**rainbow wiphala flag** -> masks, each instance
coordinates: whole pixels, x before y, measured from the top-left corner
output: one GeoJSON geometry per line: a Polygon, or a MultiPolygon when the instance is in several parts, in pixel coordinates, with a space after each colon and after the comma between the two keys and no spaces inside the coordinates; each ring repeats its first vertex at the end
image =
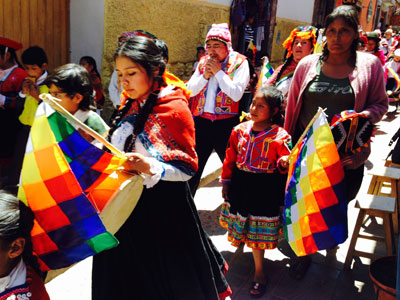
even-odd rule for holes
{"type": "Polygon", "coordinates": [[[393,69],[389,67],[386,67],[388,71],[388,73],[390,73],[394,79],[395,80],[395,84],[393,88],[392,87],[392,91],[393,93],[398,91],[400,87],[400,78],[398,74],[393,69]]]}
{"type": "Polygon", "coordinates": [[[69,266],[87,257],[116,246],[118,242],[113,235],[106,230],[99,216],[99,210],[88,198],[92,199],[90,192],[116,170],[121,163],[121,158],[101,150],[88,142],[67,122],[65,118],[51,108],[48,104],[43,102],[38,108],[29,138],[24,159],[18,195],[19,199],[29,206],[35,214],[35,221],[32,233],[33,250],[38,257],[42,270],[56,269],[69,266]]]}
{"type": "Polygon", "coordinates": [[[325,249],[330,249],[343,242],[347,239],[347,203],[345,197],[344,180],[344,173],[332,134],[325,116],[322,112],[309,130],[305,138],[292,151],[293,156],[290,163],[285,197],[284,222],[284,235],[297,256],[304,256],[325,249]]]}
{"type": "Polygon", "coordinates": [[[274,70],[269,61],[267,57],[264,57],[263,65],[260,74],[260,76],[257,83],[256,88],[257,89],[264,85],[274,72],[274,70]]]}

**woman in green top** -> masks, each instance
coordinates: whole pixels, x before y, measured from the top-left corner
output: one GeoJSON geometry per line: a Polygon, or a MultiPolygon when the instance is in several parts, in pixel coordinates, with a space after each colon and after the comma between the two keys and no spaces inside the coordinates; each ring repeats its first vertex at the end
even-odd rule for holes
{"type": "MultiPolygon", "coordinates": [[[[316,54],[305,57],[297,66],[289,91],[284,128],[292,135],[292,141],[296,142],[319,107],[326,108],[326,113],[330,122],[335,115],[345,110],[353,110],[364,115],[373,123],[378,122],[386,112],[388,108],[388,101],[385,91],[382,66],[377,58],[369,54],[357,51],[358,39],[358,12],[351,6],[344,5],[338,7],[327,17],[325,27],[326,44],[322,54],[316,54]]],[[[367,147],[361,151],[341,159],[345,173],[346,193],[347,201],[352,200],[357,194],[362,182],[364,169],[364,163],[368,157],[371,148],[367,147]]],[[[299,258],[291,267],[290,274],[297,279],[301,279],[309,267],[311,260],[309,256],[299,258]]]]}

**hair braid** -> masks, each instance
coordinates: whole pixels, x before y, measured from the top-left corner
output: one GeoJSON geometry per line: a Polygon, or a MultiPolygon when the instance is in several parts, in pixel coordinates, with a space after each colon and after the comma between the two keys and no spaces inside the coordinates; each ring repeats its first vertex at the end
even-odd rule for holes
{"type": "Polygon", "coordinates": [[[123,117],[127,114],[130,109],[132,105],[134,100],[130,98],[127,98],[126,102],[123,108],[117,112],[111,123],[111,128],[109,132],[109,139],[111,139],[111,137],[114,132],[117,128],[119,124],[123,117]]]}
{"type": "Polygon", "coordinates": [[[286,66],[289,66],[293,59],[293,55],[291,56],[287,59],[285,61],[275,79],[273,83],[274,86],[277,82],[278,82],[286,68],[288,67],[286,66]]]}

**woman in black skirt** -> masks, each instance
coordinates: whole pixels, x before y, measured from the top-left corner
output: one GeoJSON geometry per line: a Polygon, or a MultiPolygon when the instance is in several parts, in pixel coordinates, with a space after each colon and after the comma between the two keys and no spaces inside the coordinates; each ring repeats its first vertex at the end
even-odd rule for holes
{"type": "Polygon", "coordinates": [[[187,104],[188,94],[179,81],[170,76],[165,76],[165,64],[160,50],[152,39],[144,37],[133,37],[120,46],[115,55],[116,69],[124,90],[125,97],[111,133],[111,142],[126,154],[129,159],[124,165],[127,170],[141,173],[144,178],[144,189],[136,207],[128,219],[115,235],[120,243],[117,247],[95,256],[93,260],[92,295],[94,300],[105,299],[165,300],[176,299],[212,300],[223,299],[232,293],[223,274],[228,267],[201,226],[193,201],[188,190],[187,181],[197,169],[197,157],[195,147],[194,123],[187,104]]]}

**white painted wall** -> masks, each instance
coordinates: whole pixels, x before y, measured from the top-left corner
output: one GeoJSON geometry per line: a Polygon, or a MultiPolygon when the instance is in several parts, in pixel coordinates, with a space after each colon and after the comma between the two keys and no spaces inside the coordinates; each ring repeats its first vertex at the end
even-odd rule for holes
{"type": "Polygon", "coordinates": [[[278,0],[277,13],[277,18],[284,18],[288,19],[301,21],[303,22],[312,23],[312,18],[314,7],[314,0],[278,0]]]}
{"type": "Polygon", "coordinates": [[[96,61],[99,73],[101,70],[103,51],[104,22],[104,0],[70,0],[70,40],[71,62],[78,63],[81,56],[92,56],[96,61]]]}

